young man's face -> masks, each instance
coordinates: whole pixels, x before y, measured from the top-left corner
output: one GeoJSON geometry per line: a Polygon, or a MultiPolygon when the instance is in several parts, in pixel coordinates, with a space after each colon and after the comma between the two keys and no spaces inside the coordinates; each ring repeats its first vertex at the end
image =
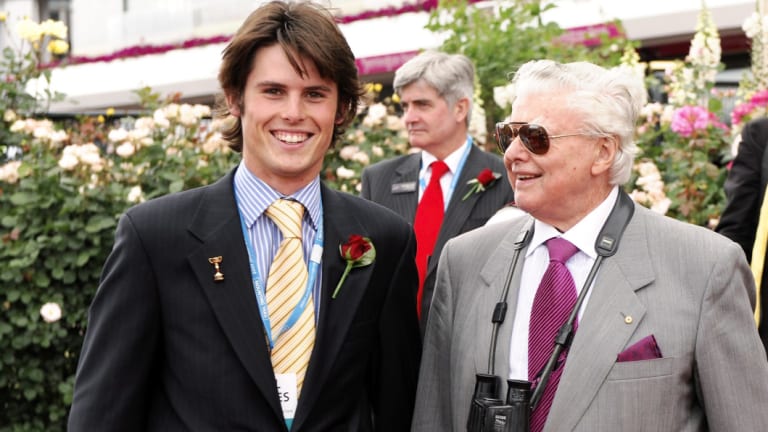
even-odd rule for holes
{"type": "Polygon", "coordinates": [[[334,126],[342,120],[337,120],[338,90],[334,81],[321,78],[312,62],[304,58],[298,57],[307,74],[304,78],[294,70],[282,48],[278,44],[258,49],[254,56],[252,68],[243,91],[242,100],[238,101],[235,96],[227,95],[230,112],[241,119],[243,139],[243,157],[246,167],[254,174],[281,193],[290,194],[307,184],[320,172],[325,154],[332,142],[334,126]]]}

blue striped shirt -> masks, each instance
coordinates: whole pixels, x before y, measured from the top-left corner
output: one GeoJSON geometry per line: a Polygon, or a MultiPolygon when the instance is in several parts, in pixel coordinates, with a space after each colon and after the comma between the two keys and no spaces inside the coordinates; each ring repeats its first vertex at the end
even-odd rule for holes
{"type": "MultiPolygon", "coordinates": [[[[321,221],[320,217],[321,197],[319,176],[315,177],[310,183],[289,197],[285,197],[250,172],[242,160],[234,176],[235,187],[237,191],[239,210],[250,233],[250,239],[256,255],[255,259],[263,286],[267,287],[269,270],[272,261],[282,240],[282,234],[277,226],[264,212],[275,200],[282,198],[291,198],[301,203],[305,208],[302,226],[302,239],[305,262],[309,268],[309,261],[312,248],[321,221]]],[[[320,266],[313,290],[313,296],[315,307],[315,318],[319,316],[320,295],[321,291],[322,271],[320,266]]]]}

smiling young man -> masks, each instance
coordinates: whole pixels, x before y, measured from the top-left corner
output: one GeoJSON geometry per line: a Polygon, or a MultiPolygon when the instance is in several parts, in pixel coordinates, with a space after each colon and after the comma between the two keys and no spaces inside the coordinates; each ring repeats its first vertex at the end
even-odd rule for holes
{"type": "Polygon", "coordinates": [[[422,330],[427,322],[439,255],[446,241],[455,236],[481,226],[501,208],[512,201],[513,194],[505,175],[502,161],[497,155],[483,151],[468,134],[474,91],[474,65],[465,55],[426,51],[408,61],[396,71],[393,85],[403,109],[402,120],[407,128],[410,145],[422,151],[374,164],[363,171],[361,196],[388,207],[413,223],[417,238],[417,264],[419,272],[418,308],[422,330]],[[471,182],[476,182],[483,171],[491,174],[494,178],[481,193],[471,193],[471,182]],[[439,177],[434,176],[436,164],[444,164],[439,177]],[[430,194],[433,177],[436,194],[430,194]],[[434,205],[440,210],[429,212],[430,205],[434,205]],[[429,197],[438,195],[437,204],[429,197]]]}
{"type": "Polygon", "coordinates": [[[531,215],[483,227],[449,241],[441,255],[431,314],[426,331],[413,428],[414,432],[466,431],[478,374],[495,374],[500,382],[495,396],[505,403],[507,380],[528,381],[535,395],[530,416],[530,431],[763,431],[768,423],[768,364],[753,321],[754,283],[740,246],[709,230],[668,218],[633,203],[620,186],[630,178],[636,147],[633,140],[636,122],[647,95],[642,80],[626,68],[607,69],[585,62],[561,64],[548,59],[525,63],[515,72],[511,121],[497,124],[497,135],[518,207],[531,215]],[[499,319],[500,302],[509,307],[505,318],[499,319]]]}
{"type": "Polygon", "coordinates": [[[183,431],[189,430],[318,431],[403,431],[410,427],[421,346],[414,303],[416,298],[415,235],[407,222],[390,210],[360,198],[328,189],[319,180],[324,155],[355,115],[361,90],[352,52],[328,11],[310,3],[277,2],[262,5],[248,17],[224,51],[219,77],[232,123],[225,136],[242,156],[241,164],[215,184],[149,201],[127,211],[118,224],[113,251],[105,264],[101,282],[89,313],[89,323],[79,363],[69,424],[70,431],[183,431]],[[353,235],[373,252],[373,263],[353,269],[335,293],[348,262],[339,250],[353,235]]]}

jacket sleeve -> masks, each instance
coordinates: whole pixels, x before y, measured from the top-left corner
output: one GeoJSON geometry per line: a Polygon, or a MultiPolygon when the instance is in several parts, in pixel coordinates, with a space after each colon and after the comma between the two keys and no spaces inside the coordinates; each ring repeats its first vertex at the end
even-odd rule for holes
{"type": "Polygon", "coordinates": [[[120,220],[116,233],[114,246],[104,266],[99,287],[89,310],[88,325],[78,365],[68,430],[75,432],[104,430],[119,431],[145,430],[147,396],[159,339],[159,310],[152,267],[130,216],[124,215],[120,220]]]}
{"type": "Polygon", "coordinates": [[[761,169],[766,143],[768,139],[768,119],[762,121],[747,123],[742,132],[742,136],[737,155],[733,162],[724,186],[727,199],[727,203],[715,230],[736,242],[742,247],[748,259],[750,259],[756,232],[762,198],[761,169]]]}

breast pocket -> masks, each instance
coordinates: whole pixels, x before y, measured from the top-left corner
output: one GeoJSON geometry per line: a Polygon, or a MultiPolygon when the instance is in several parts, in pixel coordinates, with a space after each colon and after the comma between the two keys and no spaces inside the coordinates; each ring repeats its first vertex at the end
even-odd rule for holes
{"type": "Polygon", "coordinates": [[[668,431],[679,430],[684,421],[683,417],[690,413],[689,405],[693,396],[692,392],[690,363],[678,358],[663,358],[659,359],[615,363],[598,395],[598,417],[601,431],[668,431]]]}

